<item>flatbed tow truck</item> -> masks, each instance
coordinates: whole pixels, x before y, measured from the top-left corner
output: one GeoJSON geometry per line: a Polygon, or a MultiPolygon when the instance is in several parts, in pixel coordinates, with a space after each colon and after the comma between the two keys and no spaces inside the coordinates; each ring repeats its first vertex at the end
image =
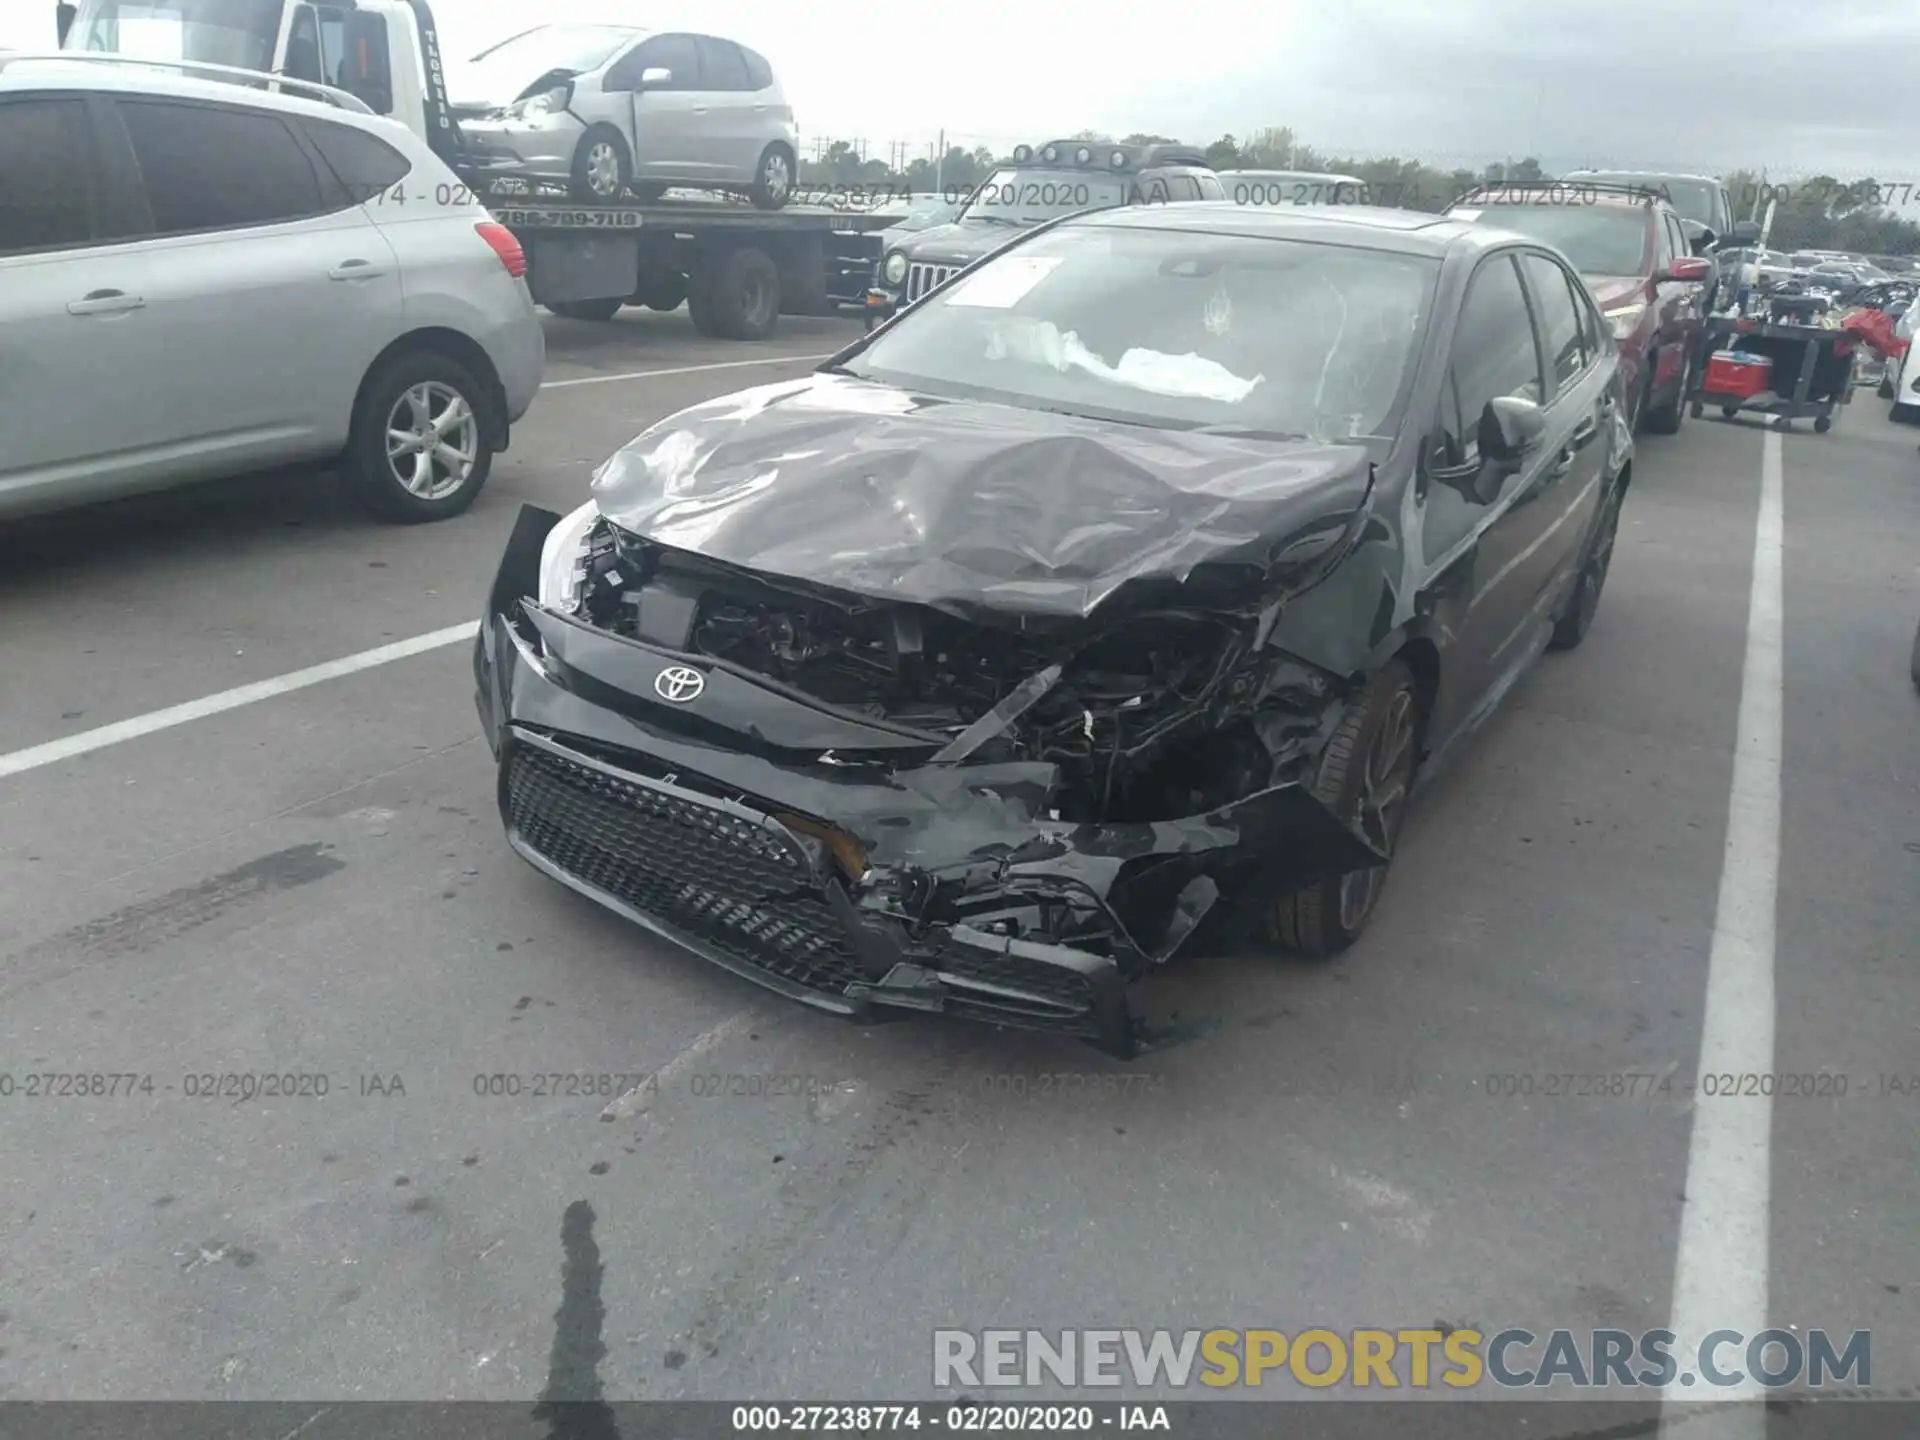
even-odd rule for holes
{"type": "Polygon", "coordinates": [[[513,178],[489,173],[470,153],[448,92],[436,23],[427,0],[170,0],[163,8],[145,0],[80,0],[55,6],[61,49],[113,53],[165,67],[204,65],[258,76],[248,83],[269,89],[290,80],[301,94],[320,84],[343,92],[421,136],[524,247],[533,299],[558,315],[607,321],[628,303],[668,312],[685,303],[698,332],[715,338],[758,340],[773,335],[780,315],[824,315],[863,301],[865,276],[884,217],[809,205],[766,211],[720,198],[601,204],[550,194],[513,178]]]}

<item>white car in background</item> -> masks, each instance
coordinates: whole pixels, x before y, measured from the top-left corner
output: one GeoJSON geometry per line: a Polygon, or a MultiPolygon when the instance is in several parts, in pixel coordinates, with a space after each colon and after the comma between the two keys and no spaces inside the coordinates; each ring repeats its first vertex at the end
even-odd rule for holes
{"type": "Polygon", "coordinates": [[[1887,373],[1892,376],[1891,384],[1882,390],[1882,397],[1892,399],[1891,416],[1895,421],[1910,422],[1920,418],[1920,358],[1920,343],[1916,343],[1916,330],[1920,328],[1920,297],[1916,297],[1894,329],[1896,336],[1909,342],[1909,348],[1896,366],[1889,365],[1887,373]]]}
{"type": "Polygon", "coordinates": [[[356,498],[385,519],[422,522],[457,514],[472,502],[540,387],[546,350],[519,246],[420,139],[346,93],[290,80],[281,94],[234,83],[265,76],[211,65],[146,63],[118,55],[0,55],[0,520],[223,476],[311,462],[337,465],[356,498]]]}
{"type": "Polygon", "coordinates": [[[727,39],[684,33],[659,34],[621,25],[551,25],[532,28],[479,54],[448,76],[454,109],[481,173],[514,180],[563,185],[581,202],[614,202],[631,192],[643,201],[658,200],[669,187],[695,187],[747,194],[759,209],[780,209],[790,200],[797,175],[798,133],[791,107],[765,58],[727,39]]]}

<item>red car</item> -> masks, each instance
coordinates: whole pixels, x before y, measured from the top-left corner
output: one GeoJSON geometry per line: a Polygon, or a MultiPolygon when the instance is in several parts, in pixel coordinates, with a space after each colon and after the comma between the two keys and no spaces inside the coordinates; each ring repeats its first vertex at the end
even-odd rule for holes
{"type": "Polygon", "coordinates": [[[1457,201],[1448,214],[1511,230],[1558,248],[1578,270],[1610,324],[1620,355],[1635,428],[1671,435],[1683,424],[1685,393],[1704,358],[1700,352],[1712,261],[1691,255],[1679,217],[1670,204],[1644,191],[1572,181],[1491,188],[1457,201]]]}

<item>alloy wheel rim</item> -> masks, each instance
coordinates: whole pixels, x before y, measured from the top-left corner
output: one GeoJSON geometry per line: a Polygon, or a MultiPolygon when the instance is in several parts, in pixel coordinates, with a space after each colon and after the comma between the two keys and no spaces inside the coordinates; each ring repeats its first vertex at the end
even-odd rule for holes
{"type": "Polygon", "coordinates": [[[589,149],[587,170],[590,189],[597,195],[610,196],[619,189],[619,160],[611,142],[603,141],[595,144],[589,149]]]}
{"type": "Polygon", "coordinates": [[[442,381],[425,381],[406,389],[391,408],[386,425],[388,466],[395,481],[409,493],[423,500],[439,500],[458,491],[471,478],[479,453],[478,418],[464,396],[442,381]]]}
{"type": "Polygon", "coordinates": [[[763,172],[763,180],[765,188],[771,198],[784,199],[791,185],[790,173],[784,155],[776,151],[768,156],[763,172]]]}
{"type": "MultiPolygon", "coordinates": [[[[1404,687],[1396,693],[1373,735],[1365,758],[1358,807],[1359,829],[1376,849],[1391,858],[1410,789],[1416,725],[1414,696],[1404,687]]],[[[1343,875],[1340,885],[1340,916],[1342,928],[1351,934],[1370,913],[1385,883],[1386,864],[1343,875]]]]}

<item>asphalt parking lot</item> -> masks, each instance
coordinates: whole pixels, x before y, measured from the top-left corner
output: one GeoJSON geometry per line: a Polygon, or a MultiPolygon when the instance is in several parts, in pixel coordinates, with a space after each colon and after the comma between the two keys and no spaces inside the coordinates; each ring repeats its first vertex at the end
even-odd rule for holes
{"type": "Polygon", "coordinates": [[[1718,1024],[1773,1022],[1773,1071],[1848,1077],[1847,1096],[1777,1097],[1757,1200],[1723,1164],[1695,1172],[1696,1195],[1756,1231],[1773,1323],[1873,1333],[1873,1389],[1920,1382],[1920,704],[1906,673],[1920,602],[1920,440],[1864,391],[1828,437],[1706,420],[1643,442],[1600,620],[1582,650],[1548,658],[1415,808],[1383,907],[1357,950],[1327,967],[1257,953],[1178,964],[1146,987],[1161,1046],[1127,1067],[1068,1042],[919,1020],[860,1030],[809,1012],[652,940],[532,871],[502,841],[465,643],[452,642],[160,729],[141,717],[474,621],[520,503],[572,509],[594,464],[651,422],[697,400],[793,374],[853,337],[851,321],[790,321],[764,346],[699,341],[683,316],[632,312],[610,327],[549,320],[550,383],[468,516],[419,529],[369,523],[319,474],[230,483],[12,527],[0,549],[0,1071],[151,1075],[155,1089],[114,1098],[0,1098],[0,1398],[506,1399],[532,1397],[584,1354],[609,1398],[924,1396],[937,1326],[1661,1327],[1672,1308],[1694,1097],[1551,1093],[1555,1076],[1695,1074],[1724,881],[1776,900],[1771,983],[1717,993],[1718,1024]],[[1778,737],[1778,843],[1727,845],[1749,646],[1750,596],[1769,455],[1784,499],[1778,677],[1748,675],[1748,719],[1778,737]],[[569,1331],[561,1271],[584,1200],[600,1264],[593,1336],[569,1331]],[[324,1097],[206,1099],[198,1077],[250,1072],[328,1077],[324,1097]],[[604,1075],[629,1096],[533,1093],[535,1075],[604,1075]],[[40,748],[129,720],[129,737],[82,754],[40,748]]]}

